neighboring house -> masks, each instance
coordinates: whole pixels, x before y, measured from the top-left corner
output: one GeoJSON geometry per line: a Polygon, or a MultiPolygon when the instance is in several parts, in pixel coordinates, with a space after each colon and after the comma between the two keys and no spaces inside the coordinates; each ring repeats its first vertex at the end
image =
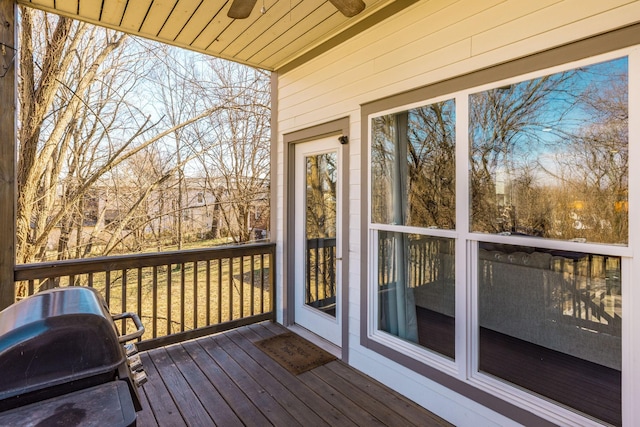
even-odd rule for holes
{"type": "MultiPolygon", "coordinates": [[[[506,0],[367,1],[365,14],[350,20],[327,13],[337,29],[332,39],[304,21],[296,28],[298,6],[307,16],[333,9],[327,2],[307,0],[300,2],[279,2],[244,23],[194,12],[201,1],[170,2],[182,15],[143,25],[109,2],[102,2],[105,10],[86,13],[82,19],[273,70],[272,239],[277,243],[277,319],[285,325],[299,325],[340,348],[343,360],[458,426],[503,425],[640,425],[640,292],[636,291],[640,264],[640,1],[506,0]],[[331,304],[323,305],[304,297],[309,260],[337,276],[331,304]],[[335,255],[307,255],[310,240],[319,247],[335,247],[335,255]],[[318,229],[328,230],[322,237],[307,235],[311,211],[318,229]],[[233,36],[216,27],[218,21],[235,30],[233,36]],[[277,25],[267,22],[275,14],[282,19],[277,25]],[[306,204],[331,201],[311,210],[306,204]],[[322,197],[310,197],[314,190],[327,193],[322,197]]],[[[72,2],[19,1],[74,17],[83,10],[72,2]]]]}
{"type": "MultiPolygon", "coordinates": [[[[171,245],[177,234],[178,215],[182,215],[181,222],[183,237],[189,241],[202,239],[221,238],[235,239],[241,241],[247,236],[250,240],[261,240],[266,238],[268,228],[269,206],[269,189],[267,185],[252,188],[248,185],[236,184],[232,183],[233,189],[229,190],[224,179],[185,178],[181,204],[179,200],[179,192],[176,183],[152,190],[131,215],[130,210],[140,197],[145,194],[145,189],[131,184],[117,187],[97,186],[84,198],[82,234],[79,244],[86,245],[91,238],[92,244],[99,246],[109,240],[121,221],[126,220],[127,224],[119,233],[124,236],[128,236],[132,233],[143,242],[164,241],[164,245],[171,245]],[[241,220],[238,216],[238,209],[247,209],[246,217],[241,220]]],[[[53,251],[57,250],[60,231],[58,226],[50,234],[48,240],[48,250],[53,251]]],[[[74,226],[69,239],[75,243],[78,228],[74,226]]]]}

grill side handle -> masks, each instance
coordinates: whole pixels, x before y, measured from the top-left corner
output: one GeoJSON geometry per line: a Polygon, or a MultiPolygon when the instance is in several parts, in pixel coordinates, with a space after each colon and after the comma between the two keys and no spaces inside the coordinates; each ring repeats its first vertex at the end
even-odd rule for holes
{"type": "Polygon", "coordinates": [[[131,319],[134,323],[137,329],[136,331],[129,334],[123,335],[118,337],[118,341],[121,343],[125,343],[132,340],[139,338],[145,333],[145,329],[140,319],[136,313],[128,312],[120,314],[112,315],[112,318],[114,321],[124,319],[131,319]]]}

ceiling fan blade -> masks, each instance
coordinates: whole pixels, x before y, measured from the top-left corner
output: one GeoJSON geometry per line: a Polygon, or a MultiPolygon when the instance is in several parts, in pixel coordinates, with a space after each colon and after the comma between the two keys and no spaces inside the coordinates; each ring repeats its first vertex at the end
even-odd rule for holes
{"type": "Polygon", "coordinates": [[[360,13],[365,9],[365,3],[361,0],[329,0],[344,16],[348,17],[352,17],[360,13]]]}
{"type": "Polygon", "coordinates": [[[228,17],[235,19],[243,19],[247,18],[250,14],[255,5],[257,0],[234,0],[228,12],[228,17]]]}

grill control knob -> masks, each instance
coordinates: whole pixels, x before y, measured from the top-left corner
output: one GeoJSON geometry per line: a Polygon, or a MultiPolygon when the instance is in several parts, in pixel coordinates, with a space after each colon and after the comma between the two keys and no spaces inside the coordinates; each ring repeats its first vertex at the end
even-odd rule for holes
{"type": "Polygon", "coordinates": [[[139,355],[135,354],[127,359],[128,360],[129,368],[130,368],[132,372],[140,371],[143,368],[141,359],[139,355]]]}
{"type": "Polygon", "coordinates": [[[135,385],[139,387],[146,383],[148,379],[146,374],[143,370],[136,372],[133,375],[133,380],[135,385]]]}
{"type": "Polygon", "coordinates": [[[138,353],[138,350],[136,345],[134,344],[136,343],[129,343],[124,345],[125,353],[127,357],[133,356],[134,355],[138,353]]]}

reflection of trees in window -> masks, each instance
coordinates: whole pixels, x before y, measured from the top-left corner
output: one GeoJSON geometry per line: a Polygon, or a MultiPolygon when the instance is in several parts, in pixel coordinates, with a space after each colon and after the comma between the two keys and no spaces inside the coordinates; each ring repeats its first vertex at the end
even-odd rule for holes
{"type": "Polygon", "coordinates": [[[453,99],[386,116],[375,118],[373,122],[372,173],[372,218],[374,222],[399,224],[450,229],[455,228],[455,105],[453,99]]]}
{"type": "Polygon", "coordinates": [[[469,132],[471,148],[471,226],[473,231],[494,233],[508,232],[564,239],[585,239],[590,241],[619,243],[627,241],[627,156],[628,137],[626,59],[619,59],[486,91],[471,95],[469,132]]]}
{"type": "Polygon", "coordinates": [[[327,153],[323,154],[310,156],[306,158],[307,166],[307,186],[306,203],[307,209],[306,234],[308,239],[315,238],[335,237],[336,229],[336,204],[337,196],[336,192],[337,174],[337,158],[336,153],[327,153]]]}
{"type": "Polygon", "coordinates": [[[431,226],[435,225],[439,228],[450,229],[455,228],[455,108],[453,100],[416,109],[409,112],[409,142],[408,147],[409,179],[409,223],[419,225],[431,226]]]}
{"type": "MultiPolygon", "coordinates": [[[[472,230],[492,233],[522,231],[515,229],[524,225],[516,219],[520,214],[527,217],[527,234],[544,234],[547,220],[548,202],[536,184],[535,164],[531,162],[536,146],[543,145],[544,130],[552,127],[555,117],[547,115],[557,90],[564,89],[571,76],[565,73],[551,77],[545,77],[470,95],[470,116],[469,131],[471,151],[472,230]],[[518,187],[525,190],[523,195],[532,211],[520,212],[521,207],[516,201],[518,187]]],[[[571,100],[558,100],[565,110],[571,108],[571,100]]]]}
{"type": "Polygon", "coordinates": [[[389,211],[391,207],[387,199],[391,193],[393,172],[395,164],[392,160],[394,155],[394,143],[396,131],[394,125],[394,115],[388,115],[372,119],[372,136],[371,165],[370,169],[371,175],[371,217],[373,222],[380,223],[389,223],[393,213],[389,211]]]}
{"type": "MultiPolygon", "coordinates": [[[[565,154],[561,153],[556,157],[561,171],[566,171],[562,180],[568,184],[566,188],[565,209],[569,216],[568,224],[573,226],[563,231],[567,233],[573,230],[582,230],[588,232],[588,239],[602,242],[627,243],[628,226],[628,107],[627,74],[626,73],[611,73],[598,85],[591,84],[580,96],[579,100],[586,118],[584,125],[576,132],[570,135],[565,154]]],[[[581,233],[573,233],[578,237],[582,237],[581,233]]]]}
{"type": "Polygon", "coordinates": [[[328,314],[335,315],[335,304],[336,240],[337,178],[337,152],[330,152],[306,157],[306,271],[305,302],[315,307],[323,310],[328,314]]]}

